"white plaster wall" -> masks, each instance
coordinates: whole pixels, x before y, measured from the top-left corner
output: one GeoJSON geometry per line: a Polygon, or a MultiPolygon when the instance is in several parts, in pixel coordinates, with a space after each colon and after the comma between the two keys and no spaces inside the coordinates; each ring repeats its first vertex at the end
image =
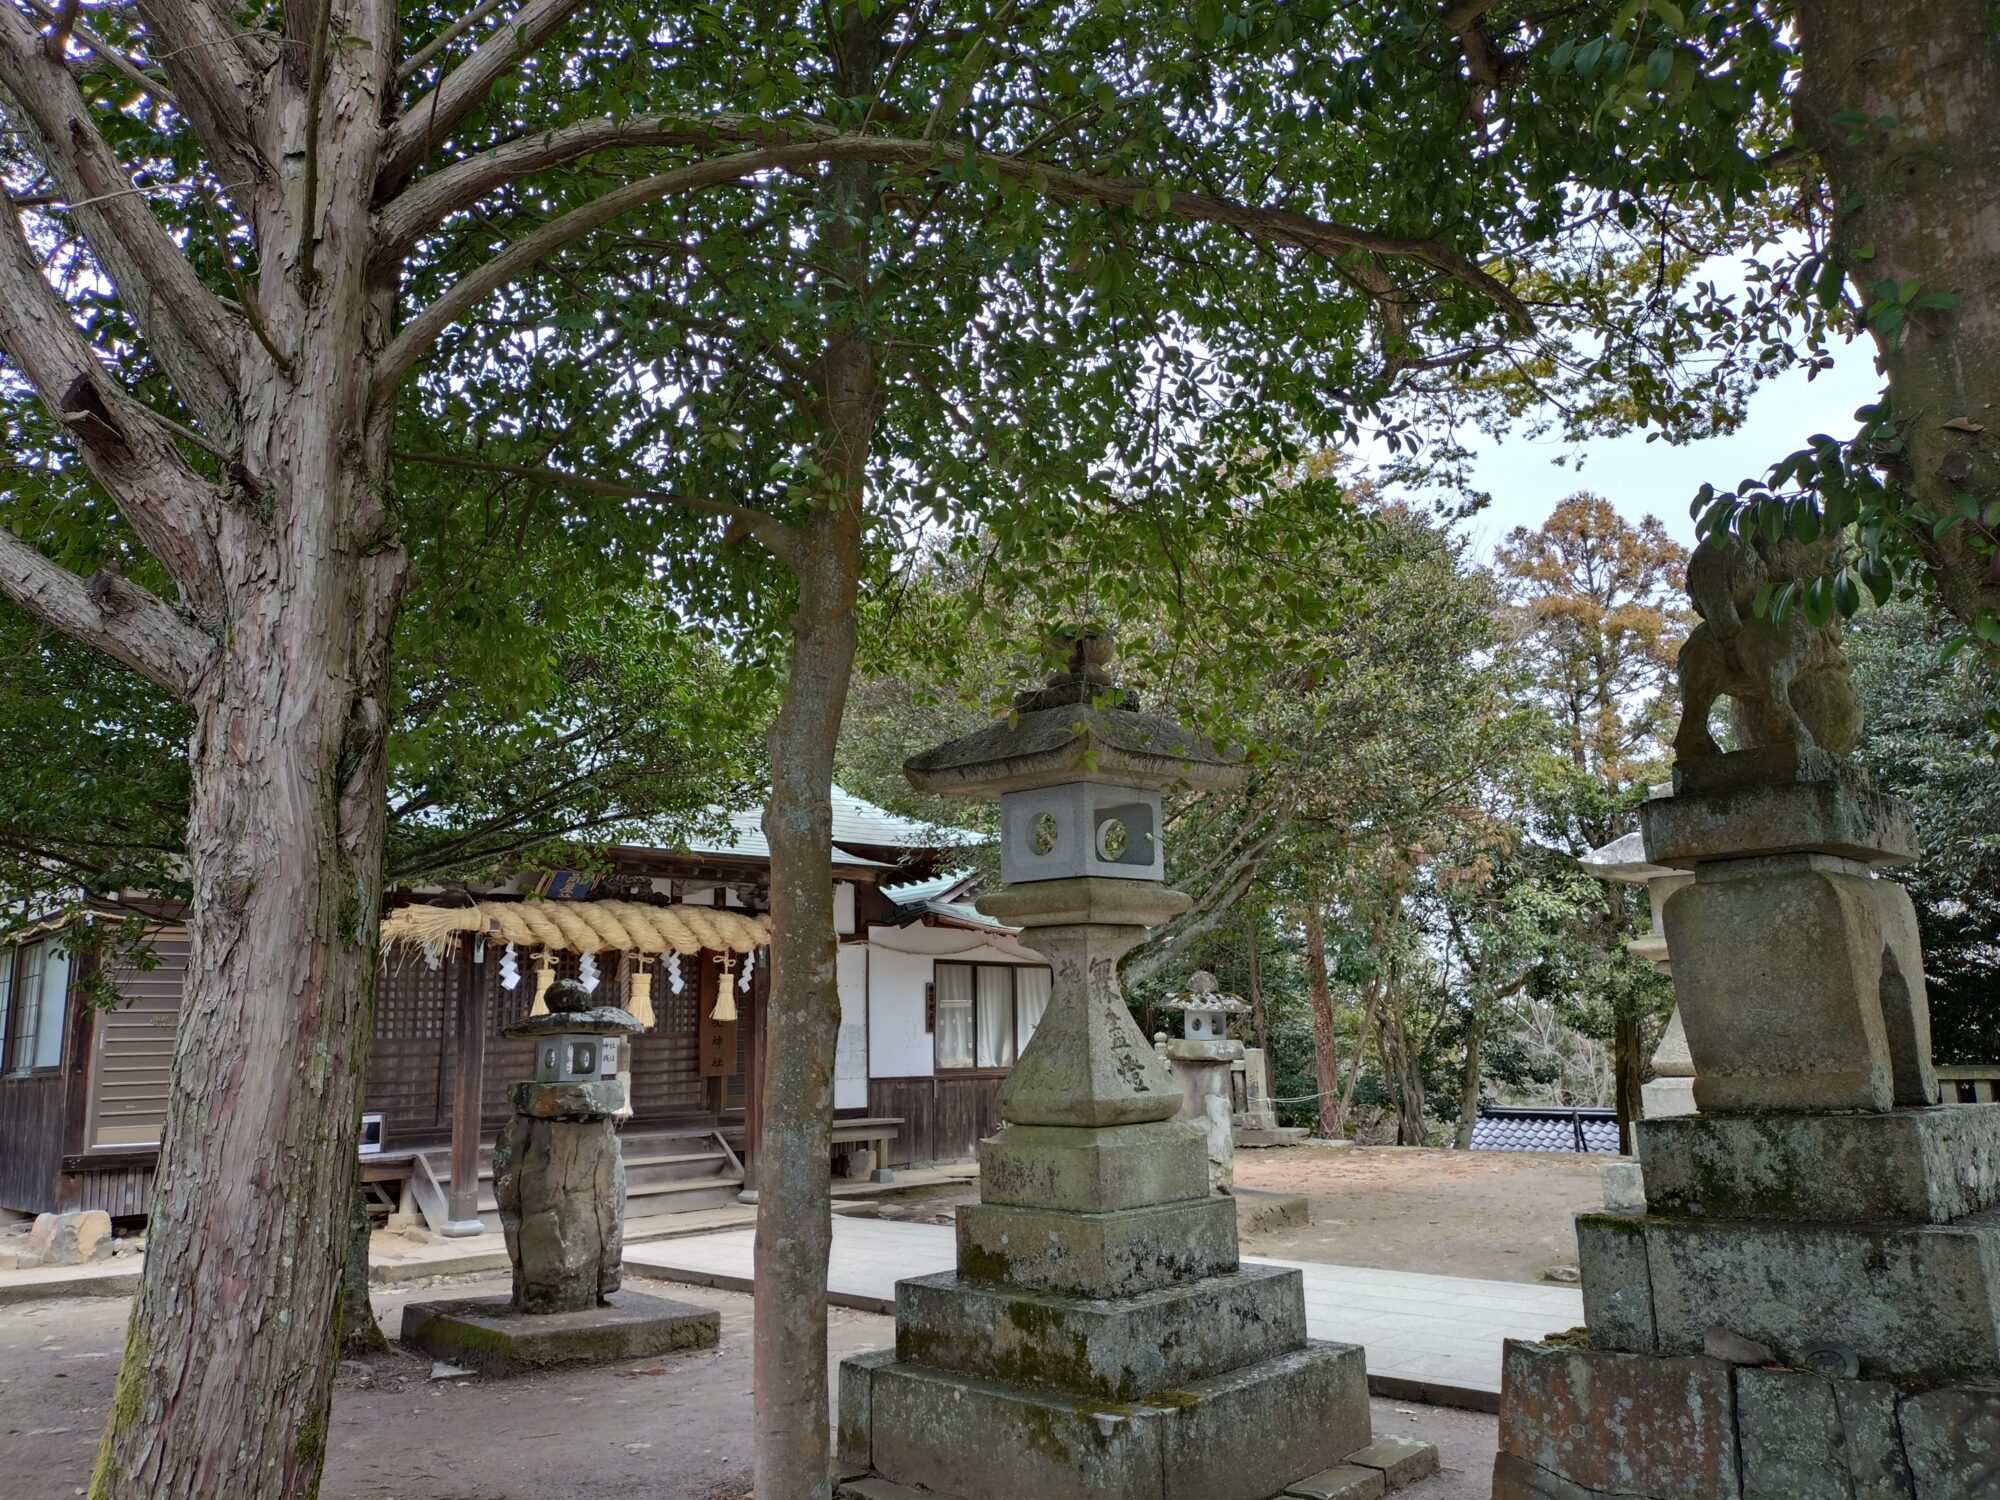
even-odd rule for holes
{"type": "Polygon", "coordinates": [[[867,1102],[868,1060],[868,987],[871,956],[865,944],[840,944],[836,954],[836,975],[840,1012],[834,1085],[834,1109],[866,1108],[867,1102]]]}
{"type": "Polygon", "coordinates": [[[941,958],[970,962],[1044,964],[1045,960],[1007,935],[981,933],[962,928],[913,926],[869,928],[868,1076],[875,1078],[926,1077],[934,1074],[934,1040],[926,1028],[925,988],[933,981],[935,962],[941,958]]]}
{"type": "Polygon", "coordinates": [[[837,882],[834,888],[834,924],[838,935],[848,936],[856,932],[856,896],[854,884],[847,882],[837,882]]]}

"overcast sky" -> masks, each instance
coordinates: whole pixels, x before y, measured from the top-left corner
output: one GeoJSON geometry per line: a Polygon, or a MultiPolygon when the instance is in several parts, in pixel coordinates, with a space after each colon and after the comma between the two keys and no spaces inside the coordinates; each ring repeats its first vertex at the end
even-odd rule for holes
{"type": "Polygon", "coordinates": [[[1853,432],[1852,411],[1878,397],[1881,383],[1874,371],[1872,344],[1865,340],[1837,348],[1835,368],[1809,382],[1799,370],[1771,382],[1753,398],[1747,422],[1732,435],[1679,447],[1646,442],[1643,434],[1571,445],[1556,437],[1483,444],[1473,476],[1477,487],[1492,494],[1492,504],[1466,524],[1482,557],[1516,525],[1539,525],[1561,499],[1579,489],[1592,489],[1634,522],[1649,513],[1660,518],[1675,538],[1690,546],[1695,538],[1688,506],[1704,481],[1731,490],[1745,476],[1758,476],[1817,431],[1845,437],[1853,432]],[[1551,461],[1567,454],[1569,467],[1558,467],[1551,461]]]}

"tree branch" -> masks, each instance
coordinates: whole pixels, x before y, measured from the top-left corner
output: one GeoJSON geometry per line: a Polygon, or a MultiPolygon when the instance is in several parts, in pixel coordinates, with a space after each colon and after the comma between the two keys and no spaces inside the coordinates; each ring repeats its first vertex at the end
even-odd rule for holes
{"type": "MultiPolygon", "coordinates": [[[[846,161],[928,169],[965,160],[956,143],[814,132],[811,126],[768,123],[760,147],[739,149],[629,184],[542,226],[454,284],[401,332],[384,354],[375,399],[391,394],[428,344],[487,296],[563,245],[648,202],[764,173],[846,161]],[[811,136],[785,145],[769,144],[771,136],[788,131],[811,136]]],[[[975,162],[1048,198],[1147,208],[1165,217],[1224,225],[1250,236],[1332,259],[1354,249],[1430,266],[1496,304],[1519,332],[1533,331],[1534,316],[1515,294],[1466,255],[1434,242],[1387,235],[1282,209],[1257,207],[1217,196],[1165,189],[1147,180],[1102,178],[995,153],[974,153],[975,162]]],[[[620,144],[616,130],[588,121],[538,140],[519,140],[493,150],[505,154],[490,170],[480,166],[487,152],[461,163],[465,175],[440,192],[439,203],[452,203],[478,183],[481,191],[608,144],[620,144]]],[[[421,211],[399,214],[385,239],[409,242],[421,229],[421,211]]],[[[721,127],[748,136],[752,128],[742,117],[726,117],[721,127]]],[[[667,128],[657,118],[640,126],[658,132],[667,128]]]]}
{"type": "Polygon", "coordinates": [[[249,115],[263,64],[253,67],[252,44],[235,18],[201,0],[136,0],[140,15],[155,44],[151,55],[167,74],[179,108],[187,118],[217,174],[233,182],[263,176],[269,168],[257,146],[249,115]]]}
{"type": "Polygon", "coordinates": [[[135,531],[178,585],[197,616],[212,614],[220,598],[220,569],[207,521],[214,490],[189,464],[150,411],[112,380],[76,327],[68,307],[45,280],[17,218],[7,213],[0,235],[0,349],[19,366],[54,415],[77,442],[87,462],[135,531]]]}
{"type": "Polygon", "coordinates": [[[541,170],[562,165],[604,149],[657,146],[797,146],[804,141],[834,139],[835,131],[803,125],[779,124],[756,117],[731,115],[708,117],[664,114],[623,119],[598,117],[556,129],[530,133],[499,144],[428,174],[393,199],[374,216],[379,256],[399,259],[429,230],[452,214],[470,207],[487,193],[541,170]]]}
{"type": "Polygon", "coordinates": [[[35,153],[59,183],[96,259],[114,283],[183,401],[219,444],[230,445],[236,425],[235,381],[240,359],[241,327],[219,299],[209,292],[140,194],[95,123],[72,74],[61,61],[50,58],[31,20],[12,5],[0,5],[0,85],[18,106],[11,112],[35,153]]]}
{"type": "MultiPolygon", "coordinates": [[[[145,72],[132,57],[108,41],[79,19],[72,18],[71,28],[75,38],[89,48],[102,63],[150,96],[170,105],[176,104],[171,91],[162,80],[145,72]]],[[[28,5],[45,20],[54,25],[61,19],[61,13],[43,0],[27,0],[28,5]]]]}
{"type": "Polygon", "coordinates": [[[723,519],[738,527],[788,564],[796,560],[799,540],[792,528],[765,512],[725,502],[579,476],[544,466],[507,464],[447,454],[422,453],[398,450],[391,454],[396,461],[428,464],[444,468],[491,474],[616,498],[662,503],[696,514],[723,519]]]}
{"type": "Polygon", "coordinates": [[[448,137],[454,128],[483,101],[494,85],[528,53],[534,51],[580,7],[584,0],[526,0],[525,4],[421,98],[415,101],[391,126],[384,144],[381,183],[392,187],[422,164],[437,142],[448,137]]]}
{"type": "Polygon", "coordinates": [[[434,39],[397,67],[396,79],[400,83],[416,75],[463,34],[487,19],[499,9],[504,0],[482,0],[478,5],[461,17],[453,21],[434,39]]]}
{"type": "Polygon", "coordinates": [[[116,574],[100,571],[84,579],[57,564],[9,530],[0,526],[0,591],[30,614],[70,636],[109,655],[184,701],[192,697],[216,653],[215,642],[155,595],[116,574]]]}

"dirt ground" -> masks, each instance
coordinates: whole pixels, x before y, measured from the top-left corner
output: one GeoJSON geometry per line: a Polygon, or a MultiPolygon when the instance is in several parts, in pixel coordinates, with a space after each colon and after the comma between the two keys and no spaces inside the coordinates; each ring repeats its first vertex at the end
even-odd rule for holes
{"type": "Polygon", "coordinates": [[[1235,1180],[1244,1188],[1304,1195],[1309,1201],[1311,1225],[1244,1235],[1244,1252],[1259,1256],[1501,1280],[1538,1281],[1546,1268],[1577,1263],[1573,1214],[1603,1204],[1599,1170],[1607,1157],[1554,1153],[1468,1152],[1406,1148],[1328,1148],[1305,1146],[1238,1151],[1235,1180]]]}
{"type": "MultiPolygon", "coordinates": [[[[719,1350],[510,1381],[430,1378],[431,1360],[399,1354],[344,1370],[337,1385],[324,1494],[330,1500],[738,1500],[748,1494],[751,1457],[751,1299],[743,1294],[642,1283],[640,1287],[720,1309],[723,1335],[719,1350]]],[[[81,1299],[0,1308],[0,1491],[9,1500],[71,1500],[85,1491],[118,1360],[128,1300],[81,1299]]],[[[1497,1431],[1492,1416],[1380,1400],[1373,1403],[1375,1430],[1435,1441],[1443,1452],[1446,1472],[1405,1492],[1413,1500],[1485,1500],[1497,1431]]],[[[834,1309],[829,1336],[835,1357],[893,1342],[892,1322],[885,1317],[834,1309]]],[[[420,1290],[377,1293],[377,1309],[392,1337],[408,1300],[493,1293],[505,1283],[488,1277],[420,1290]]]]}

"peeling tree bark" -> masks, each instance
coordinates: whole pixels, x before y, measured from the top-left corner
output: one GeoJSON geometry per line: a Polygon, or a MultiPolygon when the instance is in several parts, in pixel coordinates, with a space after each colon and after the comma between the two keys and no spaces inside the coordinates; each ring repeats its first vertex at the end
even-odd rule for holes
{"type": "MultiPolygon", "coordinates": [[[[1900,339],[1876,339],[1898,432],[1908,447],[1894,469],[1909,495],[1935,516],[1951,515],[1961,494],[1985,503],[2000,495],[2000,47],[1986,0],[1884,5],[1862,0],[1801,0],[1798,10],[1803,66],[1797,125],[1819,155],[1833,202],[1832,253],[1866,302],[1885,279],[1955,296],[1956,308],[1915,312],[1900,339]]],[[[1972,525],[1961,522],[1937,538],[1921,524],[1912,533],[1945,608],[1968,626],[1982,613],[2000,613],[2000,553],[1981,555],[1972,525]]]]}

